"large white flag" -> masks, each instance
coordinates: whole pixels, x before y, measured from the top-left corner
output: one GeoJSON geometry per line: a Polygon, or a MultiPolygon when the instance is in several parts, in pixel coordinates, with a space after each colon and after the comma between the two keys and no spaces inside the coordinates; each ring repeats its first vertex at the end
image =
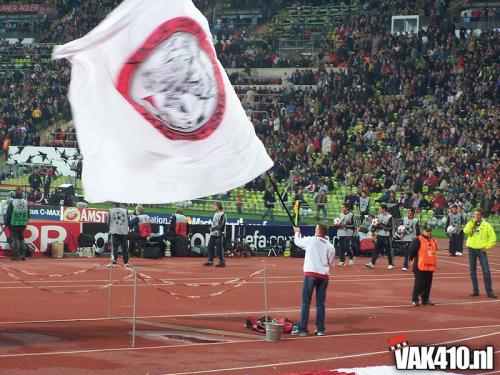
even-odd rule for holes
{"type": "Polygon", "coordinates": [[[242,185],[268,170],[272,163],[239,101],[223,68],[216,57],[207,20],[196,8],[190,0],[125,0],[98,26],[83,38],[55,48],[53,59],[68,58],[72,64],[72,75],[69,93],[79,144],[84,160],[82,177],[87,201],[95,202],[109,201],[153,203],[165,203],[194,199],[226,191],[242,185]]]}

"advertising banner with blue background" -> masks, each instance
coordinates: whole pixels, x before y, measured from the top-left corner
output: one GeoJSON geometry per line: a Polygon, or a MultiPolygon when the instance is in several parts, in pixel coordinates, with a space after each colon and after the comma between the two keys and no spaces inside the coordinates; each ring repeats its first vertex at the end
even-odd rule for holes
{"type": "Polygon", "coordinates": [[[56,221],[60,221],[61,213],[61,207],[55,206],[33,205],[29,205],[30,215],[30,220],[37,220],[56,221]]]}

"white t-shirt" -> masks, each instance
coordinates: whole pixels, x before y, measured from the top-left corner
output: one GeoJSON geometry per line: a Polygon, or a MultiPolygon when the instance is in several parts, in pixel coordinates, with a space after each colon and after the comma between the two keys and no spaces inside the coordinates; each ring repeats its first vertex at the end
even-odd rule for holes
{"type": "Polygon", "coordinates": [[[304,273],[315,273],[323,275],[330,275],[330,268],[333,264],[335,259],[335,251],[333,245],[327,239],[319,237],[307,237],[301,238],[299,234],[296,233],[294,239],[295,244],[299,247],[305,250],[305,256],[303,268],[304,273]]]}

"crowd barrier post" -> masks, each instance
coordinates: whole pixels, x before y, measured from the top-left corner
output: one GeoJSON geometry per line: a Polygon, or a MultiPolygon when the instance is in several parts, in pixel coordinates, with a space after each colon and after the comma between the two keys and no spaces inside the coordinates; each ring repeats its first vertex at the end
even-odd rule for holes
{"type": "Polygon", "coordinates": [[[108,319],[111,319],[111,312],[112,294],[112,280],[113,282],[112,276],[112,272],[113,266],[111,262],[109,265],[109,279],[108,298],[108,319]]]}
{"type": "Polygon", "coordinates": [[[134,267],[133,273],[134,271],[134,276],[133,297],[133,310],[132,315],[133,313],[132,320],[132,348],[135,348],[136,325],[136,315],[137,295],[137,271],[134,267]]]}
{"type": "Polygon", "coordinates": [[[265,267],[264,270],[264,305],[265,315],[265,319],[266,325],[268,322],[268,299],[267,280],[267,267],[265,267]]]}

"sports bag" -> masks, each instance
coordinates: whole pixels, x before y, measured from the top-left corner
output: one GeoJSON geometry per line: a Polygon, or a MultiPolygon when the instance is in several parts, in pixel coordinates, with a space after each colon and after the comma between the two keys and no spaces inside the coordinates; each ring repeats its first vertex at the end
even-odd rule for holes
{"type": "MultiPolygon", "coordinates": [[[[249,329],[254,330],[261,333],[266,333],[266,317],[264,316],[257,320],[252,316],[248,316],[246,322],[246,328],[249,329]]],[[[291,333],[294,326],[294,323],[285,317],[277,320],[270,317],[268,317],[268,322],[271,323],[271,322],[278,323],[283,325],[283,333],[291,333]]]]}

